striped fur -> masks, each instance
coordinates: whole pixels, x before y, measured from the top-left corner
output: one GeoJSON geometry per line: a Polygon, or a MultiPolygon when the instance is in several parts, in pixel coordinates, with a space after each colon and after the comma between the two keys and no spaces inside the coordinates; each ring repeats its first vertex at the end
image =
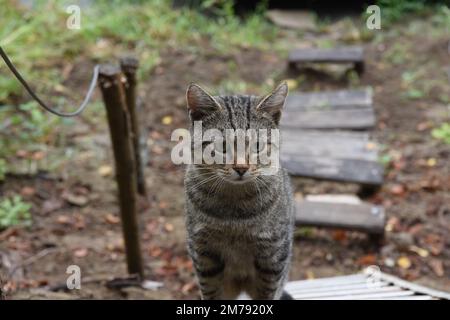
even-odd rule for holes
{"type": "MultiPolygon", "coordinates": [[[[187,240],[189,253],[193,261],[203,299],[236,299],[243,291],[254,299],[280,299],[287,279],[291,257],[293,234],[293,198],[289,178],[286,172],[281,168],[275,175],[258,175],[259,165],[249,171],[250,182],[236,184],[227,180],[227,175],[231,175],[233,170],[225,165],[188,165],[185,180],[187,240]]],[[[277,128],[281,109],[287,92],[287,87],[280,91],[280,87],[267,97],[243,96],[222,96],[212,97],[198,87],[188,89],[188,106],[192,119],[203,120],[203,129],[215,128],[222,130],[231,128],[238,129],[264,129],[277,128]],[[197,101],[202,103],[199,111],[197,101]]]]}

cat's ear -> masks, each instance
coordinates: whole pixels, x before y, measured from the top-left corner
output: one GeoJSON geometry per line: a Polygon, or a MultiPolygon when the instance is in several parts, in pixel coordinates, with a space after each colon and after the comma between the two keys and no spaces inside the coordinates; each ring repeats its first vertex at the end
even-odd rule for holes
{"type": "Polygon", "coordinates": [[[220,104],[208,93],[197,84],[191,83],[188,87],[186,92],[187,106],[191,120],[194,121],[200,120],[204,117],[216,111],[221,110],[220,104]]]}
{"type": "Polygon", "coordinates": [[[277,125],[280,120],[281,116],[281,112],[283,108],[288,92],[288,86],[286,82],[282,82],[273,92],[266,96],[261,99],[256,108],[257,111],[261,111],[267,113],[272,116],[272,117],[277,125]]]}

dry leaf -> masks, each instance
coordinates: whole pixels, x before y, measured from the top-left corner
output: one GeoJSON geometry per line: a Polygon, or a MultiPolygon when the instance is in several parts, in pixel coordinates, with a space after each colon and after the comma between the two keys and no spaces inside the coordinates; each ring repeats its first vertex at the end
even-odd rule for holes
{"type": "Polygon", "coordinates": [[[34,195],[36,191],[35,188],[27,186],[23,187],[20,191],[20,194],[25,197],[29,196],[33,196],[34,195]]]}
{"type": "Polygon", "coordinates": [[[403,195],[405,193],[405,189],[403,185],[399,184],[394,184],[396,185],[391,186],[390,190],[391,194],[399,196],[403,195]]]}
{"type": "Polygon", "coordinates": [[[191,291],[196,287],[196,283],[193,281],[188,283],[187,283],[182,286],[181,291],[185,294],[189,293],[191,291]]]}
{"type": "Polygon", "coordinates": [[[424,258],[428,257],[429,256],[429,252],[428,251],[424,249],[413,245],[414,246],[410,246],[410,250],[416,253],[420,256],[424,258]]]}
{"type": "Polygon", "coordinates": [[[67,225],[71,223],[71,221],[70,217],[64,215],[60,215],[57,217],[57,221],[60,225],[61,224],[67,225]]]}
{"type": "Polygon", "coordinates": [[[88,253],[88,249],[86,248],[79,248],[74,251],[74,256],[78,258],[81,258],[87,256],[88,253]]]}
{"type": "Polygon", "coordinates": [[[437,259],[431,259],[428,263],[431,268],[435,274],[439,277],[445,276],[444,275],[444,268],[443,263],[441,260],[437,259]]]}
{"type": "Polygon", "coordinates": [[[173,120],[172,116],[164,116],[162,119],[162,123],[165,125],[169,125],[171,124],[173,120]]]}
{"type": "Polygon", "coordinates": [[[363,256],[359,258],[358,259],[356,262],[358,265],[372,265],[376,264],[376,256],[372,254],[368,254],[368,255],[363,256]]]}
{"type": "Polygon", "coordinates": [[[118,224],[120,222],[120,218],[117,216],[110,213],[109,213],[105,216],[105,220],[107,223],[114,224],[118,224]]]}
{"type": "Polygon", "coordinates": [[[174,228],[173,224],[167,223],[166,222],[165,226],[164,226],[166,231],[168,232],[172,232],[174,229],[174,228]]]}
{"type": "Polygon", "coordinates": [[[409,258],[405,256],[401,256],[397,261],[398,266],[402,268],[403,269],[409,269],[411,266],[411,262],[409,258]]]}
{"type": "Polygon", "coordinates": [[[104,165],[99,167],[98,172],[102,177],[106,177],[111,175],[113,171],[113,169],[111,166],[107,165],[104,165]]]}

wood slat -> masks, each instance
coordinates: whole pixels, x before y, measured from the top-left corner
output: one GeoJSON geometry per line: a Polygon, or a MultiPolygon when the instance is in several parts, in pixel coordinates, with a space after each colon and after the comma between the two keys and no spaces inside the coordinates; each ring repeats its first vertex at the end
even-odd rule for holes
{"type": "Polygon", "coordinates": [[[399,293],[403,292],[401,288],[393,286],[384,287],[378,288],[368,288],[366,285],[366,288],[354,289],[347,289],[331,291],[315,292],[307,292],[294,294],[293,297],[300,300],[303,299],[324,298],[328,298],[344,296],[354,296],[371,294],[390,293],[399,293]]]}
{"type": "MultiPolygon", "coordinates": [[[[418,293],[429,295],[434,297],[443,299],[450,300],[450,293],[436,290],[406,281],[401,279],[387,274],[380,271],[377,275],[377,279],[389,282],[397,286],[407,289],[412,290],[418,293]]],[[[367,269],[363,272],[369,275],[370,273],[370,269],[367,269]]]]}
{"type": "Polygon", "coordinates": [[[367,276],[363,274],[354,274],[348,275],[335,277],[319,278],[321,279],[303,280],[291,281],[286,284],[286,290],[290,290],[292,288],[300,288],[304,289],[317,288],[330,285],[349,284],[361,283],[366,282],[367,276]]]}
{"type": "Polygon", "coordinates": [[[298,130],[286,129],[281,131],[282,141],[281,149],[283,153],[293,155],[298,154],[302,156],[324,158],[351,159],[371,161],[377,162],[378,156],[378,145],[370,140],[368,133],[335,131],[326,133],[315,130],[298,130]]]}
{"type": "Polygon", "coordinates": [[[283,167],[287,169],[290,174],[300,176],[326,180],[358,183],[373,186],[380,186],[383,182],[383,169],[382,165],[375,161],[371,161],[356,159],[345,159],[325,158],[301,155],[301,149],[298,154],[281,151],[280,160],[283,167]]]}
{"type": "Polygon", "coordinates": [[[293,94],[288,96],[284,113],[281,120],[281,127],[316,129],[365,129],[372,128],[375,124],[375,116],[372,101],[372,93],[370,89],[365,90],[333,91],[328,92],[293,94]]]}
{"type": "Polygon", "coordinates": [[[404,291],[384,292],[372,293],[357,295],[347,295],[327,297],[316,298],[312,298],[304,299],[305,300],[364,300],[381,299],[385,299],[395,297],[400,297],[411,296],[415,294],[414,291],[411,291],[407,290],[409,291],[404,291]]]}
{"type": "Polygon", "coordinates": [[[295,221],[297,226],[313,226],[334,228],[338,228],[363,231],[372,234],[383,234],[385,225],[385,214],[382,207],[372,205],[367,203],[357,204],[331,203],[327,202],[300,201],[296,201],[296,216],[295,221]]]}
{"type": "MultiPolygon", "coordinates": [[[[289,287],[289,293],[293,294],[310,293],[332,292],[336,291],[349,290],[363,289],[368,288],[368,282],[364,280],[364,282],[352,284],[345,284],[345,283],[338,285],[325,285],[320,287],[314,288],[306,288],[298,287],[292,286],[294,287],[289,287]]],[[[375,284],[380,287],[385,287],[390,284],[386,282],[379,282],[375,284]]]]}
{"type": "Polygon", "coordinates": [[[373,96],[371,87],[366,89],[346,90],[312,92],[298,93],[290,93],[287,98],[285,108],[288,111],[301,111],[342,109],[348,108],[352,109],[356,107],[365,108],[373,108],[373,96]]]}
{"type": "Polygon", "coordinates": [[[355,108],[353,109],[331,110],[310,111],[298,112],[286,111],[281,121],[281,126],[285,127],[311,129],[368,129],[374,127],[375,123],[375,117],[374,110],[369,108],[355,108]]]}
{"type": "Polygon", "coordinates": [[[295,49],[290,52],[288,59],[289,63],[301,63],[312,62],[321,63],[325,62],[330,63],[362,63],[364,60],[364,51],[362,47],[358,47],[345,47],[325,49],[319,48],[309,48],[295,49]]]}

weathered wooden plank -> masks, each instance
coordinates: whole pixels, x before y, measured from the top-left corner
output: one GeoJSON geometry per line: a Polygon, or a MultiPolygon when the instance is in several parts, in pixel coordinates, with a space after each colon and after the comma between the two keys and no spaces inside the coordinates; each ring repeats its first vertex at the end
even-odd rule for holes
{"type": "Polygon", "coordinates": [[[300,130],[286,129],[281,131],[282,141],[282,153],[293,155],[297,155],[322,158],[353,159],[360,160],[377,161],[378,157],[378,147],[376,143],[370,141],[367,133],[334,131],[332,132],[325,132],[309,130],[300,130]]]}
{"type": "Polygon", "coordinates": [[[372,128],[375,124],[375,117],[372,100],[372,92],[369,88],[362,90],[347,90],[312,93],[294,93],[289,95],[286,102],[285,111],[281,120],[281,126],[291,128],[326,129],[363,129],[372,128]]]}
{"type": "Polygon", "coordinates": [[[373,234],[383,234],[385,225],[385,214],[382,207],[366,203],[358,204],[328,203],[324,202],[302,201],[296,201],[296,224],[302,226],[312,226],[338,228],[363,231],[373,234]]]}
{"type": "Polygon", "coordinates": [[[308,156],[301,156],[301,150],[299,155],[287,153],[282,151],[280,157],[281,164],[287,169],[290,174],[305,177],[336,181],[351,182],[374,186],[378,186],[382,184],[383,180],[383,168],[379,162],[356,159],[345,159],[323,158],[308,156]]]}
{"type": "Polygon", "coordinates": [[[291,93],[287,96],[285,107],[286,111],[299,111],[320,110],[349,109],[353,109],[357,107],[362,108],[373,108],[373,95],[371,87],[366,89],[346,90],[312,92],[298,93],[291,93]]]}
{"type": "Polygon", "coordinates": [[[329,277],[317,279],[299,280],[295,281],[291,281],[286,284],[286,290],[290,290],[292,288],[316,288],[325,286],[330,285],[351,284],[362,283],[366,283],[367,276],[363,274],[359,273],[360,274],[344,275],[346,276],[329,277]]]}
{"type": "Polygon", "coordinates": [[[374,110],[370,108],[362,108],[356,107],[352,109],[348,108],[339,110],[327,110],[305,111],[286,111],[281,120],[281,126],[285,127],[311,129],[356,129],[360,130],[374,127],[376,119],[375,117],[374,110]]]}
{"type": "Polygon", "coordinates": [[[352,46],[347,47],[329,48],[309,48],[295,49],[290,52],[288,59],[289,63],[303,63],[307,62],[326,63],[355,63],[364,61],[364,51],[362,47],[352,46]]]}

